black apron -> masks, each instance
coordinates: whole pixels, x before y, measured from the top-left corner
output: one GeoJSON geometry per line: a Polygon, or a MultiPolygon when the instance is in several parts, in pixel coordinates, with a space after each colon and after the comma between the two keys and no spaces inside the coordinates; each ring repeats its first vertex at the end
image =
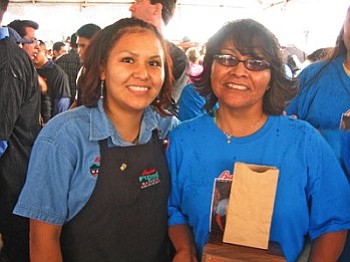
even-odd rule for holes
{"type": "Polygon", "coordinates": [[[108,147],[107,140],[100,141],[101,164],[96,185],[91,197],[84,208],[70,221],[63,225],[61,235],[61,250],[64,261],[84,262],[91,261],[117,261],[138,262],[142,261],[149,262],[168,261],[167,212],[167,200],[170,188],[169,174],[163,151],[163,144],[154,130],[151,140],[146,144],[127,147],[108,147]]]}

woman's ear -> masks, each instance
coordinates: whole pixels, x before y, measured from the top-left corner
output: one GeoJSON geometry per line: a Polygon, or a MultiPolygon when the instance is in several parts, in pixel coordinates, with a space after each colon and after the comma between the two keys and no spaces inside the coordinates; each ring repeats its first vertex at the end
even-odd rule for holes
{"type": "Polygon", "coordinates": [[[105,74],[105,70],[103,66],[102,65],[100,69],[100,73],[99,76],[100,74],[100,79],[103,80],[105,80],[106,76],[105,74]]]}

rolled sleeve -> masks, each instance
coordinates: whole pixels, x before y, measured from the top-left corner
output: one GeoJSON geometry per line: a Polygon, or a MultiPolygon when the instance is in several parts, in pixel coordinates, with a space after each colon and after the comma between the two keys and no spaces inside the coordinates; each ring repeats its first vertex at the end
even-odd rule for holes
{"type": "Polygon", "coordinates": [[[18,201],[13,213],[22,216],[54,224],[61,225],[66,221],[68,209],[67,196],[68,196],[70,176],[74,171],[72,164],[67,157],[67,153],[62,150],[58,144],[51,140],[41,139],[35,143],[29,164],[26,183],[21,193],[18,201]]]}

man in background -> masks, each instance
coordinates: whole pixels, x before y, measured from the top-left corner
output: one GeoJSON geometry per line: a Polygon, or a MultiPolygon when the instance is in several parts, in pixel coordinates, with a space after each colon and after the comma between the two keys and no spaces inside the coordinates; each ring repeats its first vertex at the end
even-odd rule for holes
{"type": "Polygon", "coordinates": [[[61,41],[60,41],[53,43],[52,50],[53,54],[52,59],[54,61],[64,54],[68,53],[67,52],[65,43],[61,41]]]}
{"type": "Polygon", "coordinates": [[[33,60],[33,62],[38,73],[47,84],[47,93],[42,93],[41,111],[44,123],[47,123],[51,118],[60,113],[69,109],[70,101],[71,94],[70,93],[69,82],[67,74],[57,65],[53,61],[48,59],[45,53],[46,46],[44,42],[40,41],[40,45],[39,52],[33,60]],[[44,102],[44,98],[46,98],[47,103],[42,103],[44,102]]]}
{"type": "Polygon", "coordinates": [[[77,40],[76,33],[73,33],[70,38],[70,40],[69,44],[70,48],[67,54],[65,54],[56,59],[55,63],[60,66],[63,70],[68,76],[69,80],[70,92],[71,94],[70,105],[74,102],[77,86],[76,88],[76,81],[78,73],[82,65],[80,59],[78,52],[78,47],[76,41],[77,40]]]}
{"type": "Polygon", "coordinates": [[[34,59],[38,51],[39,46],[38,45],[38,41],[35,35],[36,30],[40,29],[39,28],[39,24],[31,20],[14,20],[9,24],[7,25],[17,31],[20,36],[25,39],[34,41],[30,43],[23,44],[23,48],[26,53],[28,54],[31,59],[34,59]]]}
{"type": "MultiPolygon", "coordinates": [[[[2,238],[2,247],[0,253],[0,261],[21,262],[25,262],[29,261],[29,221],[23,218],[12,214],[12,211],[26,178],[27,167],[32,147],[35,139],[40,129],[39,114],[40,116],[40,93],[38,85],[38,80],[36,71],[27,53],[18,46],[18,43],[28,47],[35,47],[35,39],[29,38],[25,40],[21,37],[15,40],[9,37],[8,28],[2,26],[2,20],[10,0],[0,0],[0,109],[1,114],[0,121],[0,234],[2,238]]],[[[35,56],[36,50],[31,48],[31,56],[35,56]]]]}
{"type": "MultiPolygon", "coordinates": [[[[163,32],[165,27],[169,22],[173,16],[176,8],[176,0],[137,0],[130,6],[129,10],[131,13],[132,17],[138,18],[142,20],[152,24],[157,28],[159,32],[163,32]]],[[[174,44],[168,41],[169,47],[169,52],[172,60],[173,66],[173,74],[175,81],[173,88],[172,96],[176,103],[177,103],[182,91],[188,80],[187,72],[189,64],[188,60],[184,52],[178,47],[174,44]]]]}

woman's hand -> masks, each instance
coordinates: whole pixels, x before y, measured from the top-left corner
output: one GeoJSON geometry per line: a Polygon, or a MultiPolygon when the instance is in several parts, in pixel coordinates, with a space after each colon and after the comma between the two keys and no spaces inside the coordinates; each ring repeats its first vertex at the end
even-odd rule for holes
{"type": "Polygon", "coordinates": [[[178,250],[175,255],[172,261],[175,262],[198,262],[198,260],[196,256],[196,253],[191,251],[190,249],[181,249],[183,250],[178,250]]]}
{"type": "Polygon", "coordinates": [[[176,253],[173,259],[173,262],[197,262],[197,255],[192,233],[187,224],[181,224],[179,225],[170,226],[169,229],[169,236],[171,240],[176,251],[176,253]]]}

